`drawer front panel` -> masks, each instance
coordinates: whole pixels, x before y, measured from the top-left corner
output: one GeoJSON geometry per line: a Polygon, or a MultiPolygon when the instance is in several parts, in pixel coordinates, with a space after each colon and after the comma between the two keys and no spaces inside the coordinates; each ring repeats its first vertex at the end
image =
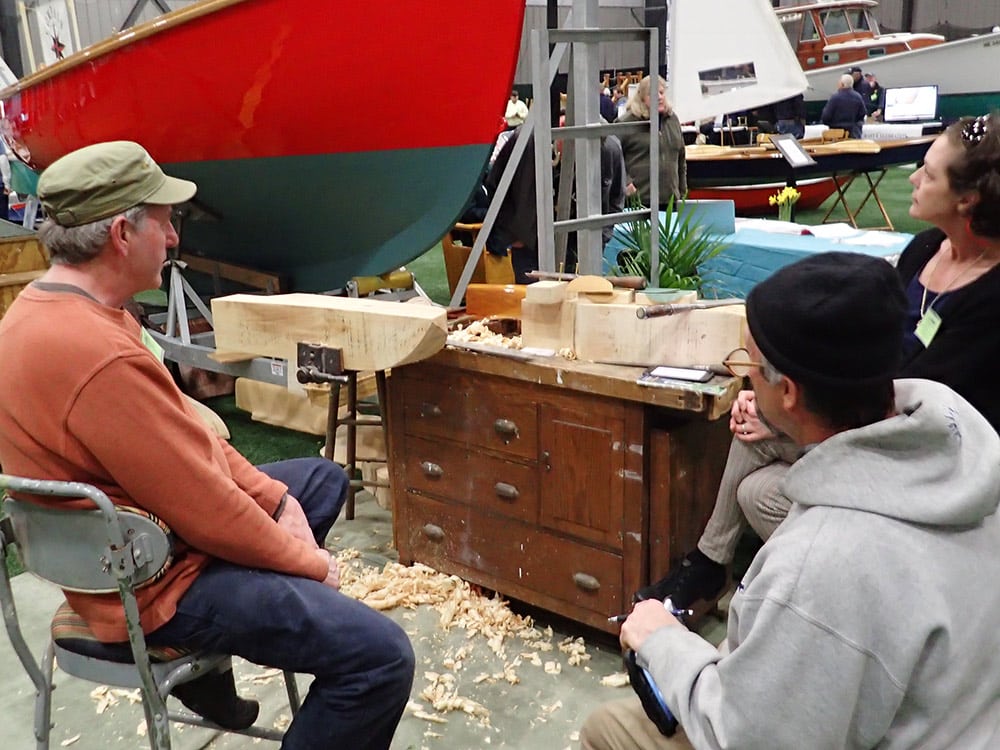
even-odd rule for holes
{"type": "Polygon", "coordinates": [[[471,503],[477,507],[532,523],[537,523],[539,505],[537,468],[532,465],[521,464],[472,453],[470,457],[469,473],[472,480],[471,503]]]}
{"type": "Polygon", "coordinates": [[[459,446],[408,436],[406,436],[403,458],[405,468],[406,488],[448,499],[463,500],[469,498],[472,492],[473,478],[469,469],[469,459],[467,451],[459,446]]]}
{"type": "Polygon", "coordinates": [[[533,523],[537,522],[539,502],[537,468],[532,465],[507,461],[497,457],[477,453],[475,449],[468,450],[457,444],[414,437],[407,435],[405,439],[404,465],[406,489],[439,498],[471,505],[477,508],[533,523]]]}
{"type": "Polygon", "coordinates": [[[559,600],[606,616],[623,609],[622,556],[584,545],[519,523],[506,523],[463,506],[442,503],[408,493],[409,524],[405,531],[413,559],[445,572],[458,574],[504,593],[503,583],[507,582],[539,592],[559,600]]]}
{"type": "Polygon", "coordinates": [[[404,430],[408,434],[433,436],[459,440],[463,440],[467,430],[468,410],[467,395],[462,378],[452,378],[446,381],[432,381],[419,378],[405,377],[402,383],[404,388],[403,405],[404,430]]]}
{"type": "Polygon", "coordinates": [[[509,383],[495,379],[486,379],[476,385],[471,397],[468,427],[470,432],[467,438],[471,444],[532,461],[537,459],[538,449],[538,426],[537,403],[526,398],[527,388],[513,388],[509,383]]]}

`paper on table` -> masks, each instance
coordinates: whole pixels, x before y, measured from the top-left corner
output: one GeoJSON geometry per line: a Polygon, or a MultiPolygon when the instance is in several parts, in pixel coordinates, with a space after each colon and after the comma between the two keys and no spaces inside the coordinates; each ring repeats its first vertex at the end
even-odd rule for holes
{"type": "Polygon", "coordinates": [[[866,231],[855,237],[842,238],[841,243],[847,245],[877,246],[882,247],[890,247],[899,245],[903,238],[901,234],[881,231],[866,231]]]}
{"type": "Polygon", "coordinates": [[[837,222],[839,223],[823,224],[809,227],[810,232],[817,237],[825,239],[835,240],[858,236],[864,233],[845,222],[837,222]]]}
{"type": "Polygon", "coordinates": [[[737,231],[744,229],[761,231],[780,234],[801,234],[802,230],[807,229],[811,230],[812,227],[791,222],[787,222],[774,220],[737,218],[735,221],[735,227],[737,231]]]}

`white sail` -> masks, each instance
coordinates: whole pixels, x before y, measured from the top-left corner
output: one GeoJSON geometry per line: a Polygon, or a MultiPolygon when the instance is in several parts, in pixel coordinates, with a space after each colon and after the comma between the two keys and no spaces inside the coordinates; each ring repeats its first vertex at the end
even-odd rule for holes
{"type": "Polygon", "coordinates": [[[0,88],[6,88],[7,86],[11,86],[17,83],[18,79],[16,75],[12,71],[4,60],[0,57],[0,88]]]}
{"type": "Polygon", "coordinates": [[[669,7],[670,54],[668,68],[670,75],[669,99],[682,122],[703,119],[762,106],[802,93],[809,85],[787,38],[768,0],[672,0],[669,7]]]}

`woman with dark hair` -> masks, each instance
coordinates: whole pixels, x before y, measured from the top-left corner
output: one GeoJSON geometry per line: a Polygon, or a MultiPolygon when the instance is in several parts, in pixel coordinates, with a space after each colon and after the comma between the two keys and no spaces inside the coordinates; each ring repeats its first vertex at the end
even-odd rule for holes
{"type": "MultiPolygon", "coordinates": [[[[946,384],[970,402],[1000,433],[1000,395],[994,386],[995,375],[1000,369],[1000,113],[959,120],[934,142],[910,180],[914,187],[909,214],[934,226],[914,236],[896,265],[908,299],[908,319],[899,378],[925,378],[946,384]]],[[[739,538],[748,523],[765,541],[788,514],[790,503],[781,490],[786,469],[800,456],[799,449],[758,418],[753,391],[743,391],[732,408],[730,426],[734,436],[715,507],[696,548],[665,578],[637,592],[637,598],[671,598],[676,607],[686,608],[695,601],[714,598],[726,585],[726,565],[732,561],[739,538]]]]}

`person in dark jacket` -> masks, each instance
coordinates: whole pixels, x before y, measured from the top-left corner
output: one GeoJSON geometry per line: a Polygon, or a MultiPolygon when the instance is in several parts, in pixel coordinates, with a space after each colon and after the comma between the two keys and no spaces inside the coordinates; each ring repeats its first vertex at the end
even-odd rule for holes
{"type": "Polygon", "coordinates": [[[839,80],[837,90],[822,109],[821,122],[832,128],[840,128],[848,131],[851,138],[861,138],[863,122],[867,114],[867,110],[864,99],[853,89],[853,76],[845,74],[839,80]]]}
{"type": "Polygon", "coordinates": [[[851,76],[852,80],[852,88],[860,94],[864,100],[867,98],[867,94],[869,90],[868,84],[866,78],[863,74],[861,67],[853,66],[848,69],[847,74],[851,76]]]}
{"type": "Polygon", "coordinates": [[[883,88],[878,81],[874,72],[865,73],[865,79],[868,89],[868,93],[866,99],[866,103],[869,117],[876,119],[881,119],[883,113],[885,92],[883,88]]]}
{"type": "MultiPolygon", "coordinates": [[[[516,284],[530,284],[535,280],[526,274],[538,268],[536,181],[534,163],[534,134],[528,136],[526,149],[515,169],[511,183],[502,203],[486,243],[487,252],[499,256],[507,255],[509,249],[516,284]]],[[[601,139],[601,179],[602,213],[621,212],[624,204],[624,162],[621,145],[617,137],[612,135],[601,139]]],[[[484,188],[490,197],[494,196],[513,152],[516,141],[524,134],[523,127],[518,127],[504,145],[484,180],[484,188]]],[[[610,225],[603,230],[603,242],[607,244],[614,227],[610,225]]],[[[575,261],[568,259],[570,267],[575,266],[575,261]]]]}

